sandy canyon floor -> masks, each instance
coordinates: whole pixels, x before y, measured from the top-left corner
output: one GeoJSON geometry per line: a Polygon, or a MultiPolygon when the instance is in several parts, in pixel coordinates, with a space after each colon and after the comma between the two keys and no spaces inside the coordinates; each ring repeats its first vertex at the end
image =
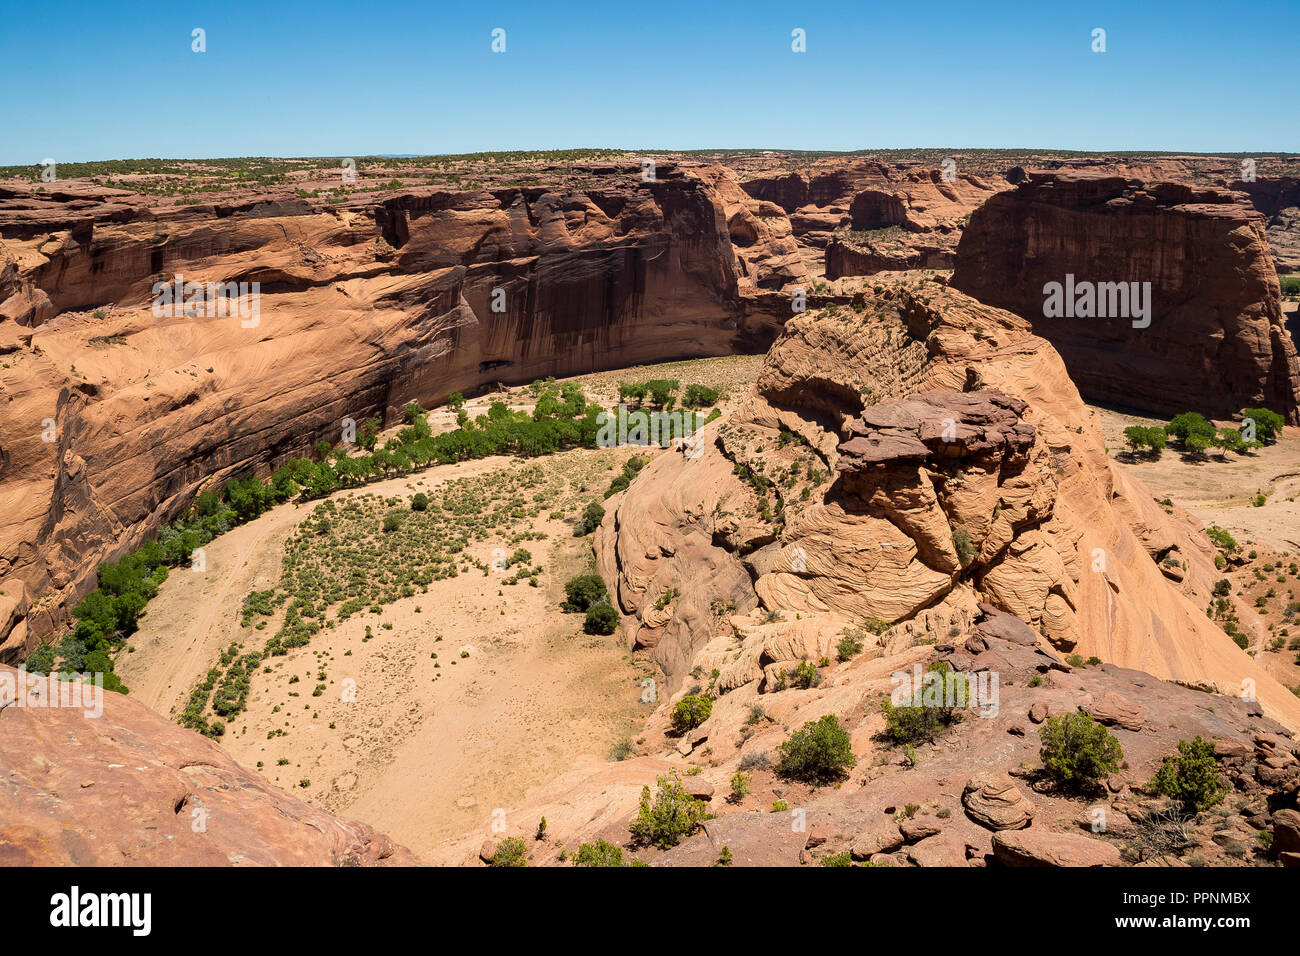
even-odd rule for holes
{"type": "MultiPolygon", "coordinates": [[[[526,793],[582,762],[633,752],[650,705],[641,701],[642,681],[657,672],[618,641],[582,633],[582,616],[561,611],[565,580],[590,570],[590,538],[574,538],[572,522],[590,500],[598,500],[634,449],[571,450],[532,462],[496,457],[435,468],[329,496],[333,503],[399,501],[457,482],[490,499],[526,483],[537,515],[522,511],[467,548],[465,571],[371,613],[358,614],[318,633],[308,645],[270,659],[253,681],[246,710],[231,720],[221,742],[237,760],[322,808],[373,824],[426,858],[446,839],[481,827],[495,810],[517,804],[526,793]],[[521,546],[530,551],[538,587],[493,564],[521,546]]],[[[246,596],[276,586],[286,548],[301,525],[315,521],[316,504],[285,504],[218,537],[205,548],[203,572],[176,571],[166,581],[117,665],[133,696],[175,720],[193,688],[233,642],[250,651],[274,631],[241,624],[246,596]]],[[[580,376],[589,399],[615,404],[618,382],[667,376],[715,387],[734,398],[746,393],[762,357],[729,357],[580,376]]],[[[515,410],[531,407],[528,388],[471,399],[466,408],[473,417],[502,397],[515,410]]],[[[455,427],[452,412],[441,408],[429,416],[435,430],[455,427]]]]}

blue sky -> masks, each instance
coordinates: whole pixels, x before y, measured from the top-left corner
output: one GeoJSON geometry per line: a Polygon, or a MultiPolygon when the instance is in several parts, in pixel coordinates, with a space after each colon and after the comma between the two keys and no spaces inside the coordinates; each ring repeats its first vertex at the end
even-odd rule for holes
{"type": "Polygon", "coordinates": [[[919,2],[744,3],[611,0],[595,3],[242,2],[216,3],[8,3],[0,32],[0,165],[142,157],[325,156],[577,147],[665,148],[748,147],[843,149],[903,147],[1031,147],[1300,153],[1300,1],[1280,2],[971,3],[919,2]],[[191,30],[206,29],[207,53],[191,53],[191,30]],[[507,52],[492,54],[490,32],[505,28],[507,52]],[[806,30],[807,53],[791,52],[791,30],[806,30]],[[1091,52],[1091,31],[1106,29],[1107,52],[1091,52]]]}

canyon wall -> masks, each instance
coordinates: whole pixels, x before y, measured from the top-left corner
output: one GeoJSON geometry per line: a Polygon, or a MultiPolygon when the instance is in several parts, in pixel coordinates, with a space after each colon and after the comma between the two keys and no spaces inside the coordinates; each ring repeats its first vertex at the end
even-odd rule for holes
{"type": "Polygon", "coordinates": [[[1283,414],[1290,423],[1300,422],[1300,361],[1283,323],[1278,279],[1265,234],[1264,219],[1239,194],[1166,182],[1143,183],[1105,172],[1030,173],[1017,189],[996,195],[975,211],[961,237],[952,285],[989,304],[1012,311],[1030,321],[1034,332],[1053,343],[1084,397],[1168,417],[1188,410],[1226,419],[1248,406],[1265,406],[1283,414]],[[1129,315],[1101,317],[1045,317],[1046,284],[1070,282],[1076,283],[1149,283],[1149,327],[1129,315]]]}
{"type": "Polygon", "coordinates": [[[395,421],[406,402],[436,403],[451,393],[662,360],[762,350],[778,332],[790,306],[780,287],[805,277],[781,210],[748,198],[725,169],[663,165],[654,181],[642,182],[640,167],[594,166],[583,171],[584,189],[541,186],[457,191],[418,187],[329,202],[282,194],[159,209],[126,192],[69,183],[49,193],[27,186],[0,190],[0,507],[8,517],[0,534],[0,659],[12,662],[67,624],[67,608],[93,586],[98,562],[118,557],[180,515],[203,486],[255,469],[264,473],[322,440],[340,441],[344,418],[395,421]],[[188,282],[260,282],[259,315],[153,315],[153,285],[179,274],[188,282]]]}

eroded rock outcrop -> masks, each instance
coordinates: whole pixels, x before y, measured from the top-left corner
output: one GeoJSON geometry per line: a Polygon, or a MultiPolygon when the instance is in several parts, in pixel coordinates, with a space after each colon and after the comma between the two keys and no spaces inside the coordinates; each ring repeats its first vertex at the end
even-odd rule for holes
{"type": "Polygon", "coordinates": [[[153,866],[330,866],[411,865],[419,862],[410,852],[364,824],[335,817],[277,789],[231,759],[222,748],[193,731],[182,729],[127,697],[112,693],[74,698],[65,683],[0,666],[0,865],[153,866]]]}
{"type": "Polygon", "coordinates": [[[661,164],[655,180],[643,183],[638,166],[584,168],[585,190],[566,185],[450,191],[429,185],[329,202],[281,194],[158,208],[129,192],[68,185],[48,194],[17,186],[0,193],[0,505],[0,657],[11,662],[65,624],[67,607],[93,586],[97,563],[118,557],[181,513],[204,483],[277,466],[322,439],[337,441],[344,421],[379,415],[391,424],[407,401],[437,402],[451,392],[669,359],[765,348],[790,310],[781,286],[805,278],[783,212],[747,196],[724,168],[661,164]],[[259,316],[153,315],[153,285],[177,275],[190,282],[260,282],[259,316]]]}
{"type": "MultiPolygon", "coordinates": [[[[675,691],[692,667],[717,668],[728,687],[754,681],[764,691],[790,662],[777,659],[769,632],[793,616],[839,632],[846,626],[874,633],[896,621],[914,637],[968,627],[981,601],[1010,612],[1055,646],[1166,677],[1236,688],[1254,680],[1267,712],[1300,722],[1300,700],[1266,674],[1203,614],[1216,575],[1209,546],[1193,521],[1174,508],[1167,515],[1147,490],[1109,465],[1101,434],[1052,347],[1021,319],[932,281],[892,279],[879,282],[858,308],[833,307],[793,318],[769,353],[752,397],[727,421],[708,426],[699,458],[669,453],[646,467],[608,513],[596,537],[600,569],[630,621],[631,636],[662,664],[675,691]],[[1155,528],[1187,566],[1180,582],[1166,577],[1147,546],[1155,528]],[[721,624],[723,611],[758,612],[735,630],[721,624]],[[669,588],[677,594],[666,612],[646,613],[669,588]]],[[[893,637],[866,640],[888,652],[893,637]]]]}
{"type": "Polygon", "coordinates": [[[953,285],[982,301],[1019,314],[1059,351],[1076,385],[1086,397],[1167,416],[1190,410],[1219,418],[1231,417],[1244,407],[1265,406],[1300,422],[1300,361],[1282,320],[1279,285],[1261,216],[1236,194],[1170,182],[1144,182],[1106,173],[1082,172],[1054,173],[1030,172],[1017,189],[996,195],[976,211],[962,235],[953,285]],[[1079,290],[1065,312],[1051,313],[1048,283],[1079,290]],[[1149,290],[1142,316],[1127,293],[1132,282],[1140,296],[1149,290]],[[1096,296],[1085,312],[1087,295],[1096,296]]]}

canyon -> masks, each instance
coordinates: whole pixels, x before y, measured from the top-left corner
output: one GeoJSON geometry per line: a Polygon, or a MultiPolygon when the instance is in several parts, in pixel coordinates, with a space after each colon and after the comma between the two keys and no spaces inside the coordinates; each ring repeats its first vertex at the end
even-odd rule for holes
{"type": "MultiPolygon", "coordinates": [[[[1202,521],[1113,459],[1096,402],[1166,417],[1193,410],[1223,422],[1258,404],[1300,425],[1300,363],[1287,327],[1278,272],[1296,266],[1295,167],[1236,183],[1229,158],[981,155],[813,159],[758,150],[736,155],[657,155],[651,177],[636,156],[499,162],[375,164],[355,189],[339,189],[330,170],[310,167],[269,188],[223,184],[171,203],[147,192],[158,179],[91,176],[50,185],[0,178],[0,576],[0,674],[18,689],[0,700],[0,749],[19,789],[0,794],[0,863],[377,865],[490,863],[506,836],[526,842],[531,864],[561,864],[585,841],[625,845],[641,789],[676,771],[714,816],[674,848],[631,848],[649,865],[712,865],[723,854],[745,864],[801,865],[839,854],[884,865],[1115,865],[1152,862],[1150,778],[1181,737],[1204,735],[1240,804],[1200,841],[1215,863],[1299,863],[1300,696],[1206,613],[1243,557],[1210,541],[1202,521]],[[611,490],[583,558],[607,585],[620,622],[612,642],[659,681],[627,760],[572,759],[502,799],[509,825],[430,837],[391,831],[418,810],[308,791],[294,798],[250,768],[276,701],[263,694],[251,739],[213,743],[131,698],[107,694],[105,726],[63,709],[19,705],[40,682],[11,668],[66,631],[101,562],[128,554],[229,479],[269,472],[373,416],[395,430],[410,402],[432,409],[436,430],[455,428],[454,392],[485,413],[494,398],[531,413],[527,382],[613,376],[594,390],[603,406],[619,400],[622,369],[722,356],[752,356],[753,378],[734,373],[696,447],[653,449],[623,489],[611,490]],[[897,672],[938,664],[1003,680],[999,714],[967,717],[915,761],[888,743],[882,703],[897,672]],[[1089,803],[1054,791],[1033,771],[1042,721],[1081,712],[1114,732],[1128,757],[1102,794],[1112,832],[1084,826],[1089,803]],[[858,763],[834,789],[789,782],[763,762],[799,724],[837,713],[858,763]],[[1043,318],[1043,285],[1065,278],[1153,283],[1152,324],[1043,318]],[[259,284],[259,320],[154,312],[154,284],[173,281],[259,284]],[[685,733],[672,725],[677,703],[705,693],[713,711],[685,733]],[[90,837],[45,839],[70,814],[89,821],[90,837]],[[806,829],[762,808],[779,802],[806,812],[806,829]],[[723,798],[735,775],[750,774],[751,792],[723,798]],[[212,811],[208,832],[189,828],[195,806],[212,811]],[[788,683],[800,667],[816,670],[807,687],[788,683]],[[836,653],[850,635],[861,651],[836,653]]],[[[163,685],[150,647],[138,668],[155,708],[174,717],[188,687],[163,685]]],[[[564,452],[568,509],[603,483],[604,458],[579,480],[577,452],[564,452]]],[[[207,625],[205,655],[231,641],[242,595],[232,594],[207,625]]],[[[540,629],[561,582],[549,580],[508,626],[540,629]]],[[[329,636],[337,659],[362,642],[359,623],[329,636]]],[[[545,536],[568,538],[567,516],[551,513],[545,536]]],[[[275,519],[281,542],[300,521],[284,507],[275,519]]],[[[422,636],[420,607],[396,621],[422,636]]],[[[486,795],[461,809],[486,816],[486,795]]]]}

